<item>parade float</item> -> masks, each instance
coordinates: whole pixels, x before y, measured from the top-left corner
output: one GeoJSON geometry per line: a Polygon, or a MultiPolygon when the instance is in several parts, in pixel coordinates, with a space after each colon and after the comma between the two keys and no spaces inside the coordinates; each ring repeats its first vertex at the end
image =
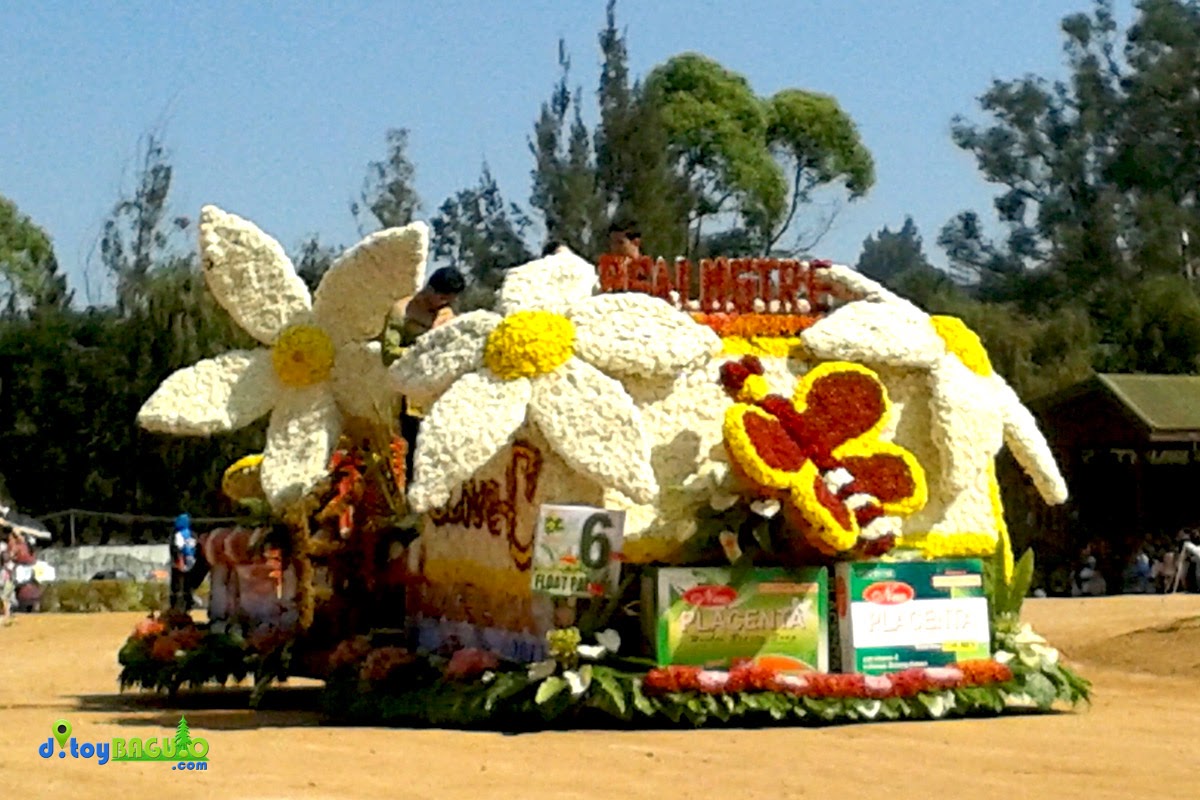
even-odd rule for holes
{"type": "Polygon", "coordinates": [[[253,676],[258,689],[290,674],[324,679],[326,710],[344,722],[533,728],[553,724],[816,723],[957,716],[1072,706],[1088,698],[1089,688],[1018,615],[1033,573],[1032,553],[1013,560],[994,463],[1005,445],[1049,505],[1066,500],[1065,482],[1034,419],[991,365],[979,338],[957,319],[929,315],[850,268],[825,262],[766,259],[658,260],[606,256],[595,266],[565,249],[508,271],[492,309],[472,311],[432,330],[387,365],[379,344],[391,306],[417,289],[425,269],[427,230],[421,223],[375,233],[337,259],[312,297],[277,243],[247,220],[207,206],[201,215],[201,256],[208,285],[236,322],[265,346],[212,358],[171,375],[140,410],[139,423],[153,432],[214,436],[270,415],[265,451],[229,467],[224,488],[230,497],[260,508],[257,520],[203,537],[214,595],[206,624],[178,614],[145,620],[121,649],[122,684],[167,690],[253,676]],[[394,432],[400,397],[426,411],[407,483],[404,442],[394,432]]]}

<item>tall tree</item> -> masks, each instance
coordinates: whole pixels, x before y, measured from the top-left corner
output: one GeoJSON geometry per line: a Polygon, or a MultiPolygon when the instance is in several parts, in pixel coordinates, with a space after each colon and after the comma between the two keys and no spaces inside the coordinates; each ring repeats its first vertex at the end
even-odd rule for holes
{"type": "Polygon", "coordinates": [[[477,305],[485,304],[488,297],[502,282],[504,270],[533,259],[533,255],[526,243],[526,235],[533,223],[515,203],[506,203],[498,185],[485,162],[478,184],[474,187],[462,190],[444,202],[431,222],[432,234],[431,253],[434,257],[459,269],[469,276],[474,287],[468,302],[477,305]]]}
{"type": "Polygon", "coordinates": [[[312,234],[301,241],[298,249],[291,257],[299,276],[304,280],[310,291],[315,292],[322,278],[344,248],[320,244],[319,234],[312,234]]]}
{"type": "Polygon", "coordinates": [[[1141,0],[1134,23],[1124,33],[1118,28],[1110,0],[1098,0],[1089,14],[1073,14],[1061,21],[1069,77],[1053,83],[1032,75],[1017,81],[996,81],[979,101],[991,120],[984,126],[956,119],[954,141],[974,155],[984,177],[1002,188],[994,206],[1003,234],[997,242],[983,235],[986,224],[976,212],[964,211],[943,228],[939,241],[955,266],[978,274],[983,299],[1012,301],[1027,316],[1084,313],[1096,344],[1089,350],[1095,367],[1109,370],[1187,372],[1200,368],[1200,343],[1195,325],[1197,296],[1186,243],[1200,231],[1197,194],[1200,177],[1200,99],[1195,89],[1200,73],[1200,5],[1192,0],[1141,0]]]}
{"type": "MultiPolygon", "coordinates": [[[[680,175],[689,181],[691,251],[699,250],[707,221],[744,231],[739,235],[759,253],[771,253],[791,229],[798,209],[811,201],[814,189],[840,184],[852,201],[866,193],[874,182],[874,164],[854,125],[832,97],[796,89],[786,89],[767,99],[758,98],[744,77],[697,53],[677,55],[653,70],[647,79],[648,95],[657,106],[667,132],[670,156],[680,175]]],[[[782,250],[790,254],[813,246],[822,232],[782,250]]]]}
{"type": "Polygon", "coordinates": [[[1073,14],[1062,21],[1070,79],[1051,83],[1034,75],[1014,81],[995,81],[979,102],[994,121],[984,127],[956,117],[952,130],[955,144],[973,154],[985,179],[1002,187],[993,205],[1006,234],[1000,243],[986,240],[978,216],[966,211],[946,226],[938,240],[957,267],[979,274],[985,292],[999,299],[1019,299],[1029,311],[1054,303],[1062,297],[1088,297],[1099,279],[1127,274],[1131,268],[1117,243],[1123,198],[1108,176],[1118,145],[1118,122],[1121,111],[1121,69],[1116,56],[1116,26],[1109,1],[1100,0],[1091,15],[1073,14]]]}
{"type": "Polygon", "coordinates": [[[543,104],[529,146],[535,159],[531,205],[542,213],[548,239],[558,241],[587,257],[596,256],[603,246],[603,236],[606,232],[603,201],[592,160],[591,137],[582,119],[580,93],[572,94],[568,87],[570,64],[564,42],[559,40],[560,77],[549,100],[543,104]],[[573,108],[569,129],[565,121],[573,108]]]}
{"type": "Polygon", "coordinates": [[[72,300],[67,288],[65,276],[60,274],[50,237],[28,217],[22,214],[14,203],[0,195],[0,306],[6,314],[11,315],[19,311],[66,307],[72,300]]]}
{"type": "Polygon", "coordinates": [[[859,272],[886,285],[891,285],[899,275],[914,270],[933,269],[924,254],[922,239],[912,218],[906,217],[904,224],[898,231],[893,232],[886,226],[876,233],[866,238],[856,267],[859,272]]]}
{"type": "Polygon", "coordinates": [[[387,130],[387,154],[383,160],[370,162],[359,200],[351,202],[351,211],[362,235],[372,230],[403,226],[411,223],[422,206],[415,185],[415,169],[407,155],[409,131],[403,128],[387,130]]]}
{"type": "Polygon", "coordinates": [[[115,284],[117,309],[124,314],[142,301],[148,277],[154,267],[192,258],[179,254],[174,247],[174,234],[188,229],[190,222],[185,216],[170,218],[168,201],[173,169],[169,162],[166,148],[155,133],[145,135],[141,148],[141,162],[132,196],[121,196],[104,225],[101,240],[101,260],[115,284]]]}
{"type": "Polygon", "coordinates": [[[644,85],[639,81],[630,84],[626,35],[617,28],[615,9],[616,0],[609,0],[606,11],[606,25],[599,36],[602,64],[598,91],[599,119],[594,138],[597,181],[603,194],[607,219],[634,223],[642,232],[642,251],[650,255],[670,257],[685,253],[687,244],[687,182],[674,172],[668,156],[668,138],[658,110],[660,104],[648,98],[644,85]]]}

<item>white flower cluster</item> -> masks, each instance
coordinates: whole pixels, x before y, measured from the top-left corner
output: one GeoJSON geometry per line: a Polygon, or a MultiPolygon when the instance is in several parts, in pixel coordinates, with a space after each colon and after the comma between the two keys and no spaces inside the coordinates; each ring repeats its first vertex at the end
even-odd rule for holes
{"type": "Polygon", "coordinates": [[[601,486],[616,490],[641,503],[651,502],[660,489],[651,462],[651,441],[640,413],[622,382],[642,378],[666,379],[717,352],[718,338],[664,301],[646,296],[591,295],[596,285],[595,268],[567,250],[509,271],[498,297],[499,314],[481,310],[450,322],[417,341],[389,368],[394,389],[421,402],[433,400],[418,443],[409,500],[415,511],[427,511],[447,502],[453,491],[507,445],[526,421],[533,423],[566,463],[601,486]],[[565,320],[571,332],[570,351],[560,364],[532,367],[524,374],[498,376],[484,362],[489,343],[508,320],[517,320],[519,312],[533,312],[565,320]]]}
{"type": "Polygon", "coordinates": [[[261,476],[264,492],[273,506],[279,509],[300,498],[324,477],[345,416],[377,417],[390,414],[391,396],[377,345],[369,341],[382,331],[389,306],[413,286],[425,263],[429,233],[423,222],[376,233],[339,257],[323,278],[314,300],[279,243],[247,220],[206,205],[200,217],[201,258],[208,287],[235,321],[266,347],[251,351],[236,351],[203,361],[170,375],[143,406],[138,415],[139,424],[152,431],[182,435],[205,435],[238,429],[271,412],[261,476]]]}
{"type": "MultiPolygon", "coordinates": [[[[849,302],[806,330],[801,337],[808,352],[821,360],[849,360],[877,369],[895,404],[891,430],[897,442],[913,451],[931,478],[930,504],[904,522],[905,533],[983,533],[999,531],[1004,521],[995,519],[993,464],[1000,449],[1006,443],[1049,505],[1066,501],[1066,483],[1036,422],[1008,384],[986,364],[964,362],[963,344],[947,340],[931,316],[847,268],[833,268],[830,274],[866,299],[849,302]]],[[[975,354],[984,363],[987,354],[975,354]]]]}
{"type": "MultiPolygon", "coordinates": [[[[1004,522],[996,517],[993,460],[1006,442],[1048,503],[1057,504],[1066,498],[1066,484],[1032,415],[998,374],[974,372],[952,348],[928,314],[853,270],[836,265],[825,270],[825,277],[858,299],[849,301],[801,334],[808,360],[761,357],[771,392],[791,397],[796,380],[818,361],[843,360],[867,365],[877,372],[888,389],[893,408],[882,437],[912,451],[930,478],[930,498],[925,508],[907,518],[883,517],[870,524],[863,535],[997,534],[1004,522]]],[[[689,535],[697,509],[706,501],[718,510],[737,500],[728,483],[726,457],[721,444],[721,419],[729,401],[718,387],[718,358],[659,392],[631,387],[655,443],[654,470],[664,488],[654,505],[632,507],[627,518],[628,536],[668,541],[689,535]],[[726,471],[717,483],[700,478],[719,468],[726,471]],[[693,471],[692,477],[677,478],[679,471],[693,471]]]]}

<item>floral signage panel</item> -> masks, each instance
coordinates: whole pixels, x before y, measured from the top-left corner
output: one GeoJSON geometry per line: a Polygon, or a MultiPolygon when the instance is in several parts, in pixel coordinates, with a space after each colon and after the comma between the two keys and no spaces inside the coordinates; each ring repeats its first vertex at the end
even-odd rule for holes
{"type": "Polygon", "coordinates": [[[562,597],[592,598],[615,592],[619,584],[625,512],[587,506],[569,505],[543,505],[540,510],[536,531],[532,569],[532,588],[534,593],[562,597]]]}

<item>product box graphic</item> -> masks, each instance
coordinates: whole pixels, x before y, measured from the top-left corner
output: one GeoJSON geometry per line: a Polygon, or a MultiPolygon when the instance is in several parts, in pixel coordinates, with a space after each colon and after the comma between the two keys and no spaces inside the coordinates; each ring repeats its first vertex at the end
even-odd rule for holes
{"type": "Polygon", "coordinates": [[[647,633],[653,634],[658,665],[690,665],[716,669],[729,668],[736,660],[747,659],[784,672],[828,671],[828,580],[825,568],[752,568],[736,576],[730,568],[662,568],[645,577],[643,585],[643,607],[653,612],[647,614],[647,633]]]}
{"type": "Polygon", "coordinates": [[[991,637],[988,605],[983,586],[982,563],[977,559],[905,562],[872,561],[839,563],[836,568],[836,596],[843,671],[879,675],[914,667],[945,666],[968,660],[989,658],[991,637]]]}

